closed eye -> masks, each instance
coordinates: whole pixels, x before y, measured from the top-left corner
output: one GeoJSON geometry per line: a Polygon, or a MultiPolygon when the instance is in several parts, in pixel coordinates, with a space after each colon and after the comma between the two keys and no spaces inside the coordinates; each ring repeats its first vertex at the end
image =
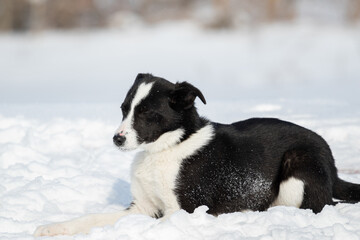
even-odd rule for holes
{"type": "Polygon", "coordinates": [[[151,122],[158,122],[162,119],[162,115],[161,115],[158,113],[154,111],[148,110],[150,111],[147,111],[141,114],[146,120],[146,121],[151,122]]]}
{"type": "Polygon", "coordinates": [[[140,105],[135,109],[136,113],[135,114],[140,118],[148,122],[157,122],[161,119],[161,115],[152,108],[146,105],[140,105]]]}

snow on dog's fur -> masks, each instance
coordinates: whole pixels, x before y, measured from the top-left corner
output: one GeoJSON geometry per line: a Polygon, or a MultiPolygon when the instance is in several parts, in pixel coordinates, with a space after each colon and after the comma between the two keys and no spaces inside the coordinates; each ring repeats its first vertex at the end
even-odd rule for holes
{"type": "Polygon", "coordinates": [[[246,210],[262,211],[272,206],[281,205],[312,209],[315,213],[320,212],[326,204],[334,205],[333,197],[353,203],[360,201],[360,185],[349,183],[339,179],[330,148],[320,136],[311,131],[291,123],[276,119],[264,118],[255,118],[226,125],[212,122],[199,116],[194,105],[197,96],[206,104],[205,98],[200,90],[186,82],[174,84],[164,79],[147,74],[139,74],[121,106],[123,113],[123,120],[112,141],[122,150],[144,149],[136,157],[132,165],[131,180],[132,204],[125,210],[117,213],[88,215],[71,221],[41,226],[35,232],[35,236],[66,234],[88,233],[91,228],[114,224],[120,217],[130,214],[144,214],[154,217],[165,219],[180,208],[192,213],[198,206],[205,205],[209,208],[208,213],[213,215],[246,210]]]}

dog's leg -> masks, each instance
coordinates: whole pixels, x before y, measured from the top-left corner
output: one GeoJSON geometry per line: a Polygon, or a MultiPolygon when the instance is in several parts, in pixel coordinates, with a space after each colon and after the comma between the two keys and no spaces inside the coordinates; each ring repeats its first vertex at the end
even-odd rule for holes
{"type": "Polygon", "coordinates": [[[89,232],[91,228],[114,224],[119,218],[127,214],[130,212],[126,210],[121,212],[116,213],[102,214],[94,214],[88,215],[69,221],[41,226],[37,228],[34,234],[35,237],[42,236],[66,235],[72,235],[76,234],[81,233],[85,234],[89,232]]]}
{"type": "Polygon", "coordinates": [[[85,234],[89,233],[92,228],[97,227],[102,227],[108,225],[113,225],[120,218],[127,215],[132,214],[146,214],[146,212],[141,210],[144,209],[134,204],[127,209],[123,211],[115,213],[93,214],[88,215],[69,221],[58,223],[41,226],[37,228],[34,234],[35,237],[42,236],[68,235],[73,235],[81,233],[85,234]]]}
{"type": "Polygon", "coordinates": [[[332,161],[329,155],[319,152],[319,150],[312,145],[304,146],[298,149],[294,149],[290,150],[284,154],[282,174],[287,179],[280,184],[280,190],[278,198],[282,204],[294,206],[306,209],[312,209],[314,213],[320,212],[325,205],[333,205],[334,203],[332,199],[332,186],[330,183],[333,176],[330,175],[336,172],[332,172],[330,162],[332,161]],[[287,203],[292,202],[292,205],[287,203]],[[283,191],[281,191],[283,186],[283,191]]]}
{"type": "Polygon", "coordinates": [[[166,195],[166,197],[164,197],[166,200],[165,208],[163,212],[163,216],[160,219],[162,222],[165,221],[170,218],[173,214],[181,209],[179,204],[178,202],[175,194],[168,194],[170,195],[166,195]]]}

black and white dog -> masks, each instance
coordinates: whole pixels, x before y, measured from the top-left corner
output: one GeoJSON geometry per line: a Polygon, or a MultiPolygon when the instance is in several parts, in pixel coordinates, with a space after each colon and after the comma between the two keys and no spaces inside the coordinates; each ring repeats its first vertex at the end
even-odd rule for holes
{"type": "Polygon", "coordinates": [[[123,150],[144,149],[137,156],[132,165],[131,191],[133,196],[133,202],[129,208],[119,213],[89,215],[71,221],[38,227],[35,236],[86,233],[92,228],[113,224],[121,217],[130,214],[145,214],[153,217],[165,219],[181,208],[190,213],[203,204],[209,207],[208,213],[214,215],[247,210],[262,211],[272,206],[281,205],[312,209],[317,214],[326,204],[334,205],[333,198],[351,202],[360,202],[360,185],[346,182],[338,178],[333,156],[327,143],[316,133],[294,124],[276,119],[264,118],[255,118],[227,125],[212,122],[199,116],[194,105],[196,97],[206,104],[204,96],[198,89],[186,82],[174,84],[164,79],[147,74],[139,74],[122,104],[123,120],[113,139],[116,146],[123,150]]]}

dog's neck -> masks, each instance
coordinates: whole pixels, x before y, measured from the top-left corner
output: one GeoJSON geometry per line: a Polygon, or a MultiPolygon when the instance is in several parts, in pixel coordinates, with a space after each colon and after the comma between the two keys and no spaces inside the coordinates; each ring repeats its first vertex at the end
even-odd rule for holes
{"type": "Polygon", "coordinates": [[[212,138],[211,137],[213,134],[213,128],[208,120],[199,116],[194,106],[192,110],[182,114],[185,120],[181,121],[184,123],[183,126],[175,130],[167,132],[160,136],[156,141],[151,143],[143,144],[141,146],[146,152],[153,153],[164,151],[182,144],[186,142],[191,142],[195,138],[204,137],[204,139],[212,138]],[[206,127],[211,128],[211,129],[205,131],[206,127]],[[200,132],[202,134],[197,134],[200,132]]]}
{"type": "Polygon", "coordinates": [[[184,130],[184,134],[182,138],[182,141],[186,140],[187,138],[200,129],[206,125],[210,123],[209,122],[206,118],[202,117],[200,117],[195,107],[193,107],[189,110],[185,111],[181,114],[182,116],[182,120],[181,120],[184,130]]]}
{"type": "Polygon", "coordinates": [[[174,152],[178,151],[186,155],[190,155],[200,149],[207,144],[213,137],[214,133],[214,129],[213,125],[209,123],[196,131],[192,134],[186,139],[182,141],[182,137],[184,133],[184,129],[178,129],[164,134],[156,141],[152,143],[144,145],[143,148],[147,153],[151,154],[163,152],[168,151],[174,151],[174,152]]]}

